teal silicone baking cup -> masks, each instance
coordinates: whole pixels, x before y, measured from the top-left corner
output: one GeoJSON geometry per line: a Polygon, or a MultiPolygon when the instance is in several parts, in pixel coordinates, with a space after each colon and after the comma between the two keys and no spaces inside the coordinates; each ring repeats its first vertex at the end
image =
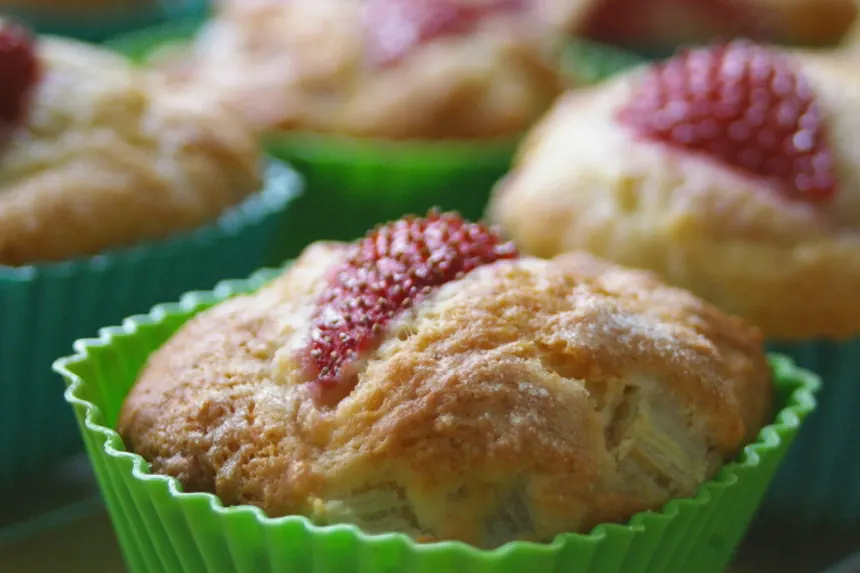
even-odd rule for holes
{"type": "MultiPolygon", "coordinates": [[[[264,139],[269,154],[292,164],[306,179],[309,192],[294,206],[296,225],[294,255],[307,243],[320,239],[347,240],[363,235],[367,229],[381,222],[398,219],[406,213],[423,213],[433,207],[458,211],[474,221],[482,216],[493,185],[506,173],[519,142],[519,137],[478,141],[397,141],[304,132],[269,133],[264,139]]],[[[564,53],[563,62],[572,79],[580,84],[597,82],[639,63],[640,59],[628,53],[584,41],[571,41],[564,53]]],[[[203,21],[190,19],[175,22],[113,39],[108,45],[136,61],[144,61],[157,49],[166,45],[180,45],[195,33],[203,21]]]]}
{"type": "Polygon", "coordinates": [[[818,340],[792,344],[782,343],[770,345],[773,350],[789,355],[798,363],[822,376],[823,386],[818,396],[818,408],[805,424],[774,481],[765,501],[762,517],[783,521],[788,517],[795,527],[826,527],[840,529],[855,529],[860,527],[860,414],[860,336],[844,342],[818,340]]]}
{"type": "Polygon", "coordinates": [[[92,42],[101,42],[117,35],[160,24],[179,18],[201,18],[208,12],[208,0],[162,0],[149,2],[131,1],[114,1],[110,10],[83,7],[77,10],[66,7],[58,11],[42,8],[31,8],[27,7],[6,9],[2,12],[18,18],[25,22],[40,34],[49,34],[66,36],[92,42]]]}
{"type": "Polygon", "coordinates": [[[675,500],[660,511],[636,514],[627,525],[603,524],[586,535],[564,534],[545,544],[514,542],[492,551],[479,550],[458,542],[419,544],[400,534],[368,535],[349,525],[319,526],[300,516],[268,519],[260,509],[248,506],[224,507],[213,494],[183,492],[178,480],[150,473],[147,463],[140,456],[128,452],[114,429],[122,403],[147,359],[192,316],[233,295],[253,291],[278,274],[278,270],[264,270],[247,280],[222,282],[214,291],[189,293],[177,303],[157,306],[147,315],[128,318],[122,326],[102,329],[99,338],[76,341],[74,356],[58,360],[53,367],[67,379],[66,398],[74,410],[128,566],[132,573],[174,573],[203,570],[212,573],[270,573],[293,571],[308,573],[435,573],[453,571],[476,573],[519,573],[523,571],[601,573],[722,572],[727,565],[774,472],[804,418],[814,409],[818,378],[797,368],[786,357],[774,356],[771,361],[777,388],[777,413],[772,424],[763,428],[754,442],[746,446],[736,461],[728,464],[692,498],[675,500]]]}
{"type": "Polygon", "coordinates": [[[288,166],[273,162],[268,168],[265,188],[226,212],[213,224],[160,241],[68,262],[18,267],[0,267],[0,450],[0,484],[6,485],[56,464],[59,458],[82,450],[74,419],[63,399],[61,386],[50,365],[74,340],[133,313],[144,311],[157,302],[177,297],[190,290],[204,288],[224,278],[245,274],[274,259],[283,248],[275,242],[291,202],[303,192],[301,178],[288,166]]]}

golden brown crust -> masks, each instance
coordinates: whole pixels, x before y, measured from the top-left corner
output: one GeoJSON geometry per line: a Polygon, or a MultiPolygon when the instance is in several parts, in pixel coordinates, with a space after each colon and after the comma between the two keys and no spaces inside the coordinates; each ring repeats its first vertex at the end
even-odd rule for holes
{"type": "Polygon", "coordinates": [[[774,41],[780,43],[802,45],[824,45],[838,43],[850,28],[857,17],[857,7],[854,0],[743,0],[761,13],[774,41]]]}
{"type": "Polygon", "coordinates": [[[529,137],[521,149],[512,172],[498,185],[489,208],[489,216],[527,251],[544,257],[581,248],[622,264],[656,271],[667,280],[761,326],[766,335],[777,338],[846,337],[860,333],[860,147],[857,143],[860,121],[855,111],[860,103],[860,76],[847,65],[826,57],[810,54],[794,54],[797,63],[815,91],[836,160],[839,189],[834,200],[822,207],[787,200],[758,181],[735,173],[710,160],[637,139],[613,119],[616,108],[626,100],[639,75],[638,70],[605,86],[565,96],[529,137]]]}
{"type": "MultiPolygon", "coordinates": [[[[763,34],[772,41],[778,43],[802,45],[818,45],[835,44],[844,36],[856,18],[857,9],[853,0],[704,0],[700,1],[676,2],[657,16],[651,18],[649,29],[641,28],[648,19],[640,18],[640,33],[636,35],[636,41],[646,46],[660,46],[707,42],[719,37],[725,38],[727,33],[737,33],[737,29],[724,30],[725,22],[717,22],[707,16],[708,1],[727,5],[734,4],[740,14],[749,14],[749,18],[755,18],[763,34]],[[696,17],[703,12],[706,17],[696,17]]],[[[587,33],[591,15],[614,0],[540,0],[548,17],[559,26],[574,33],[587,33]]],[[[613,16],[624,18],[625,14],[616,12],[613,16]]],[[[738,22],[730,22],[734,28],[738,22]]]]}
{"type": "Polygon", "coordinates": [[[234,105],[258,129],[299,129],[359,136],[404,139],[486,138],[515,135],[528,127],[547,108],[562,89],[556,41],[546,28],[523,18],[491,17],[471,35],[438,39],[414,50],[397,64],[381,68],[370,64],[361,11],[364,3],[351,0],[297,0],[281,2],[265,1],[225,3],[218,17],[203,30],[190,53],[177,52],[165,58],[173,80],[198,88],[201,97],[218,99],[234,105]]]}
{"type": "Polygon", "coordinates": [[[334,408],[315,408],[305,385],[296,384],[294,351],[307,336],[310,316],[328,270],[344,256],[342,244],[311,245],[292,269],[256,294],[233,299],[193,319],[152,356],[122,408],[118,428],[127,446],[151,462],[153,471],[178,477],[189,491],[214,491],[225,504],[255,504],[273,516],[300,512],[322,522],[349,521],[372,531],[404,531],[421,540],[456,539],[491,547],[513,538],[548,539],[561,531],[584,531],[603,521],[624,521],[639,510],[660,508],[671,497],[690,495],[761,428],[769,413],[771,387],[760,334],[681,291],[664,287],[649,274],[618,268],[584,254],[570,254],[548,261],[529,258],[492,264],[444,286],[393,324],[361,373],[355,390],[334,408]]]}
{"type": "Polygon", "coordinates": [[[123,58],[90,46],[61,39],[42,39],[37,50],[43,69],[26,121],[0,149],[0,264],[13,265],[60,260],[167,235],[210,221],[231,205],[260,188],[259,157],[256,143],[241,122],[217,107],[203,107],[186,94],[166,91],[146,74],[131,68],[123,58]]]}
{"type": "MultiPolygon", "coordinates": [[[[854,19],[851,26],[845,35],[843,36],[840,49],[853,57],[851,58],[856,62],[857,53],[860,51],[860,17],[854,19]]],[[[860,0],[854,0],[855,8],[860,14],[860,0]]]]}

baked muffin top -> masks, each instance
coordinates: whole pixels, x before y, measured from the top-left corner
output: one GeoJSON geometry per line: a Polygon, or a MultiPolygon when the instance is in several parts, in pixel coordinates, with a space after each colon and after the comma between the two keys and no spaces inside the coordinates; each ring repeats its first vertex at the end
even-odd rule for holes
{"type": "Polygon", "coordinates": [[[166,90],[146,73],[133,68],[122,58],[94,46],[58,38],[33,39],[15,23],[0,23],[0,69],[4,75],[0,92],[0,265],[15,265],[62,260],[167,235],[214,219],[226,208],[260,188],[260,155],[255,141],[241,120],[222,108],[202,105],[186,93],[166,90]]]}
{"type": "Polygon", "coordinates": [[[693,43],[699,44],[721,39],[744,37],[781,43],[808,45],[835,44],[846,32],[858,13],[853,0],[650,0],[646,3],[635,0],[543,0],[548,14],[552,20],[572,32],[602,41],[634,48],[663,48],[693,43]]]}
{"type": "Polygon", "coordinates": [[[222,2],[216,16],[200,33],[189,53],[181,50],[166,59],[174,82],[194,84],[202,97],[229,101],[256,127],[263,130],[306,130],[360,136],[405,139],[485,138],[516,135],[546,110],[563,86],[559,71],[558,38],[532,14],[531,0],[369,0],[361,2],[350,0],[257,0],[253,2],[222,2]]]}
{"type": "Polygon", "coordinates": [[[548,540],[561,531],[585,531],[603,521],[625,521],[637,511],[659,508],[671,498],[690,495],[759,431],[769,416],[771,385],[760,333],[684,292],[664,286],[648,273],[623,269],[585,254],[567,254],[548,261],[519,255],[493,232],[448,213],[384,226],[353,245],[326,243],[311,244],[290,269],[258,292],[226,301],[194,318],[150,358],[122,407],[118,428],[128,448],[150,461],[153,471],[179,478],[186,491],[212,491],[226,504],[254,504],[271,516],[302,513],[321,523],[352,522],[371,532],[401,531],[421,540],[457,539],[488,548],[513,539],[548,540]]]}
{"type": "Polygon", "coordinates": [[[655,270],[667,280],[761,326],[768,337],[854,336],[860,329],[860,120],[854,111],[860,103],[860,77],[849,63],[819,55],[783,52],[776,49],[739,42],[695,50],[653,67],[636,70],[601,87],[563,97],[522,146],[512,171],[498,187],[489,208],[490,216],[528,252],[547,257],[568,250],[585,249],[622,264],[655,270]]]}
{"type": "Polygon", "coordinates": [[[855,0],[735,0],[749,5],[760,13],[769,39],[774,42],[801,45],[824,45],[837,43],[846,33],[857,19],[858,6],[855,0]]]}

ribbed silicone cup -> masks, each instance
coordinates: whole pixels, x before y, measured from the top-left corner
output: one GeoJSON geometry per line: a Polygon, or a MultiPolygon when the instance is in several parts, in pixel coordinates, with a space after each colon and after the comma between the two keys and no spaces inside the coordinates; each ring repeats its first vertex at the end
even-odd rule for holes
{"type": "Polygon", "coordinates": [[[295,206],[301,236],[308,242],[324,239],[349,240],[363,235],[367,229],[383,222],[398,219],[405,214],[423,214],[433,207],[459,211],[466,219],[477,220],[481,218],[493,186],[508,170],[519,139],[480,142],[454,142],[361,140],[342,136],[295,132],[269,135],[266,139],[267,150],[273,156],[292,163],[306,179],[309,191],[295,206]]]}
{"type": "Polygon", "coordinates": [[[52,467],[62,456],[83,450],[73,417],[63,399],[61,382],[51,370],[51,362],[67,351],[74,340],[133,313],[145,311],[157,302],[177,297],[188,290],[204,288],[224,278],[249,273],[283,252],[282,246],[274,243],[290,204],[302,191],[300,176],[284,165],[273,163],[268,167],[266,188],[230,209],[210,225],[163,240],[132,248],[68,262],[20,267],[0,267],[0,484],[5,485],[52,467]]]}
{"type": "MultiPolygon", "coordinates": [[[[520,137],[473,141],[398,141],[306,132],[275,132],[264,138],[270,155],[290,162],[306,178],[309,191],[294,207],[296,224],[294,255],[307,243],[322,239],[347,240],[363,235],[367,229],[379,223],[399,218],[408,213],[424,213],[433,207],[458,211],[471,220],[482,218],[492,187],[507,171],[520,137]]],[[[596,82],[639,63],[639,59],[631,54],[588,42],[572,41],[565,51],[564,62],[573,77],[581,82],[596,82]]],[[[135,60],[144,60],[156,47],[190,38],[200,26],[201,21],[185,20],[116,38],[108,45],[135,60]]]]}
{"type": "MultiPolygon", "coordinates": [[[[202,17],[208,10],[208,0],[163,0],[148,4],[135,1],[114,1],[111,11],[82,8],[74,11],[68,8],[54,12],[43,9],[6,9],[2,11],[24,21],[40,34],[56,34],[93,42],[100,42],[120,34],[170,21],[175,18],[202,17]]],[[[67,0],[71,3],[76,0],[67,0]]]]}
{"type": "Polygon", "coordinates": [[[819,394],[817,411],[807,421],[778,473],[766,498],[762,518],[789,519],[795,527],[813,527],[860,528],[860,336],[844,342],[817,340],[798,343],[774,343],[769,346],[774,350],[789,355],[798,363],[820,375],[823,381],[823,388],[819,394]]]}
{"type": "Polygon", "coordinates": [[[235,294],[252,291],[277,274],[276,270],[261,271],[247,280],[223,282],[212,292],[186,294],[179,303],[157,306],[148,315],[128,318],[121,327],[103,328],[98,339],[76,341],[74,356],[56,361],[54,368],[67,380],[66,400],[72,405],[131,573],[170,573],[206,571],[210,573],[401,573],[435,573],[457,571],[473,573],[520,573],[524,571],[598,573],[722,572],[730,559],[773,474],[802,421],[813,408],[818,379],[779,355],[772,358],[779,409],[772,424],[762,429],[755,441],[746,446],[736,461],[726,465],[715,478],[702,486],[694,498],[674,500],[660,511],[637,514],[628,525],[611,524],[599,526],[587,535],[565,534],[546,544],[514,542],[492,551],[483,551],[455,542],[420,545],[400,534],[368,535],[349,525],[318,527],[302,517],[266,518],[261,510],[248,506],[224,507],[213,494],[183,492],[178,480],[152,474],[142,458],[126,451],[118,434],[114,431],[121,405],[149,355],[166,341],[189,317],[235,294]]]}

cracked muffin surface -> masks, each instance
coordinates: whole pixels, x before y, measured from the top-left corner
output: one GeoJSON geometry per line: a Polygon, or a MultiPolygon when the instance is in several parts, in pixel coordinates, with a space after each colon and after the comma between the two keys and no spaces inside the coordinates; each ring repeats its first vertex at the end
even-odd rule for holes
{"type": "Polygon", "coordinates": [[[771,382],[759,332],[680,290],[665,287],[648,273],[623,269],[585,254],[568,254],[549,260],[522,257],[489,262],[433,289],[391,319],[356,365],[354,384],[334,402],[318,402],[300,354],[317,327],[319,300],[354,246],[322,242],[308,247],[294,265],[258,292],[228,300],[190,320],[148,360],[121,411],[118,428],[128,448],[146,458],[154,472],[176,477],[187,491],[214,492],[226,505],[253,504],[272,517],[300,513],[319,523],[355,523],[368,532],[403,532],[421,541],[456,539],[489,548],[514,539],[549,540],[559,532],[583,532],[602,522],[623,522],[638,511],[661,508],[671,498],[689,496],[758,433],[770,414],[771,382]]]}
{"type": "Polygon", "coordinates": [[[11,125],[0,125],[0,264],[16,265],[63,260],[162,237],[207,223],[261,187],[260,154],[251,134],[241,121],[222,108],[202,106],[184,92],[166,91],[147,74],[130,66],[123,58],[94,46],[58,38],[45,37],[34,40],[33,49],[37,73],[26,97],[26,111],[11,125]]]}

